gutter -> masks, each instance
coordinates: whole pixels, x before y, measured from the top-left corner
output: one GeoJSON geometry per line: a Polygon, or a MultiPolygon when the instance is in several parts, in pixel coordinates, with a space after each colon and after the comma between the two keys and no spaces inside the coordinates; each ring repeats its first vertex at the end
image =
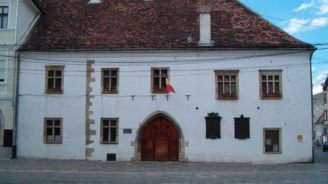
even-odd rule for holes
{"type": "MultiPolygon", "coordinates": [[[[313,106],[313,89],[312,78],[313,80],[312,71],[312,60],[314,52],[318,49],[314,47],[310,55],[310,80],[311,100],[311,128],[312,126],[311,133],[311,141],[314,135],[314,131],[312,130],[314,130],[313,117],[314,114],[313,109],[314,111],[313,106]]],[[[312,146],[312,163],[315,163],[314,152],[313,143],[312,146]]]]}
{"type": "Polygon", "coordinates": [[[260,50],[270,51],[275,50],[297,51],[313,51],[317,50],[313,47],[296,47],[292,48],[276,47],[259,47],[261,48],[251,47],[247,48],[241,47],[235,47],[237,48],[229,47],[196,47],[174,48],[118,48],[111,47],[102,49],[83,48],[79,49],[68,49],[64,48],[62,49],[58,48],[50,49],[25,49],[24,46],[19,49],[20,52],[74,52],[97,52],[116,51],[137,52],[156,52],[161,51],[159,52],[172,51],[237,51],[235,50],[240,51],[240,50],[244,51],[255,50],[255,51],[260,50]]]}

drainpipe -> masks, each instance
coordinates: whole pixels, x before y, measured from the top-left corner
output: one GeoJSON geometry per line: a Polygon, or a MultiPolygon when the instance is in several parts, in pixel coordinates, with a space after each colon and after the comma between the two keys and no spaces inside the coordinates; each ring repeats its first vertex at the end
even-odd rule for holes
{"type": "Polygon", "coordinates": [[[16,59],[17,57],[16,72],[16,84],[15,101],[15,115],[14,119],[13,136],[13,140],[12,155],[12,159],[16,159],[17,157],[17,131],[18,119],[19,95],[19,85],[20,67],[20,53],[18,53],[16,59]]]}
{"type": "MultiPolygon", "coordinates": [[[[313,79],[312,72],[312,60],[314,52],[318,49],[316,48],[314,48],[311,53],[310,56],[310,76],[311,92],[311,123],[312,127],[311,132],[312,134],[311,139],[313,139],[314,134],[313,129],[314,131],[313,118],[314,113],[313,110],[313,90],[312,77],[313,79]]],[[[312,163],[315,163],[314,151],[313,144],[312,145],[312,163]]],[[[312,140],[311,142],[313,142],[312,140]]]]}

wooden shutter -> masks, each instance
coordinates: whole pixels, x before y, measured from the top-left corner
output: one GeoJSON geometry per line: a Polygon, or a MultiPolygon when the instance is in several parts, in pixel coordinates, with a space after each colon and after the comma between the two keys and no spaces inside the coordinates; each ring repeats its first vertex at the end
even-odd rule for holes
{"type": "Polygon", "coordinates": [[[246,139],[250,138],[250,118],[246,118],[242,116],[239,118],[235,118],[235,138],[238,139],[246,139]]]}
{"type": "Polygon", "coordinates": [[[209,113],[207,117],[205,117],[206,121],[206,139],[214,139],[221,138],[220,132],[220,123],[221,117],[217,114],[219,113],[209,113]]]}

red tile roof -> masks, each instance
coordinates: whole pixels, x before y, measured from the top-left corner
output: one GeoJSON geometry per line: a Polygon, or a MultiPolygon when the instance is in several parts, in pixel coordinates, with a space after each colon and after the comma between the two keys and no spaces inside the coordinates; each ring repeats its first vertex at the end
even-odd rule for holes
{"type": "Polygon", "coordinates": [[[165,49],[180,48],[197,48],[199,39],[199,8],[204,5],[209,6],[211,10],[212,32],[212,39],[214,42],[214,48],[313,48],[312,46],[293,37],[268,22],[261,17],[244,6],[236,0],[125,0],[102,0],[102,4],[89,4],[87,0],[43,0],[41,4],[46,13],[41,16],[38,22],[32,31],[29,40],[20,50],[33,50],[92,49],[151,48],[165,49]]]}

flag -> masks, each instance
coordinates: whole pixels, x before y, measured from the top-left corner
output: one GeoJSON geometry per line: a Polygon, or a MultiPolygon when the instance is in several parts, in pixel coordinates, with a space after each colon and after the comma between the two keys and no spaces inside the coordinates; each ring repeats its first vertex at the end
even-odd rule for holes
{"type": "Polygon", "coordinates": [[[166,78],[166,92],[168,93],[173,92],[171,93],[176,93],[168,78],[166,78]]]}

